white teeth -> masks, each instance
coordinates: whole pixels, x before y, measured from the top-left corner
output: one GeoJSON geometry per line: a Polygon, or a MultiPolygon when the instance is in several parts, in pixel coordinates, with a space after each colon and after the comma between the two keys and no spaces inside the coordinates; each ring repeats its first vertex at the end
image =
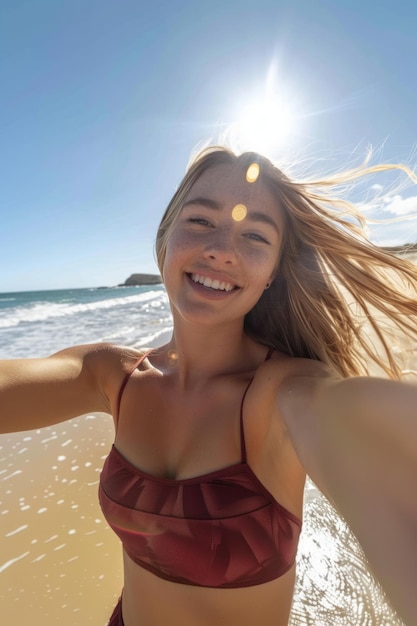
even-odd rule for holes
{"type": "Polygon", "coordinates": [[[223,281],[221,283],[218,279],[212,280],[211,278],[207,277],[197,274],[191,274],[191,278],[194,282],[198,283],[215,290],[222,290],[228,292],[234,289],[234,285],[223,281]]]}

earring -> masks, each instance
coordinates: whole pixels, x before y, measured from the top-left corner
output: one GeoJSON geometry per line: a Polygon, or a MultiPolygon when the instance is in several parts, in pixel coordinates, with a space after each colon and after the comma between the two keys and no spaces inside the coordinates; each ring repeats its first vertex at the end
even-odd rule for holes
{"type": "Polygon", "coordinates": [[[265,287],[265,290],[269,288],[271,284],[271,282],[268,282],[265,287]]]}

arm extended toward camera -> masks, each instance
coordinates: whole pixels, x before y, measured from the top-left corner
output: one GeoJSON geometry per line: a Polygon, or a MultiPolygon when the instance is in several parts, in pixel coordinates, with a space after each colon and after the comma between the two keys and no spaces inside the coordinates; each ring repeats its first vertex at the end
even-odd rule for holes
{"type": "Polygon", "coordinates": [[[409,383],[367,377],[338,380],[330,378],[303,376],[290,376],[280,387],[278,406],[285,421],[296,452],[307,473],[344,517],[357,537],[374,572],[397,611],[407,624],[417,624],[417,596],[415,589],[417,574],[417,386],[409,383]]]}

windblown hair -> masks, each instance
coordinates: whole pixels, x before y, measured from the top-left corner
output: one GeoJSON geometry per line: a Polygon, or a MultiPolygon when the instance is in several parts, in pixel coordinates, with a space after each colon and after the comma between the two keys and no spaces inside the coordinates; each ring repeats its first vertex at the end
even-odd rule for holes
{"type": "Polygon", "coordinates": [[[325,179],[303,182],[291,180],[263,156],[249,151],[238,156],[226,147],[210,146],[199,153],[193,161],[164,214],[157,233],[156,254],[162,275],[167,243],[187,195],[195,181],[208,169],[223,164],[237,165],[244,173],[253,162],[259,164],[260,176],[254,184],[264,184],[275,196],[284,214],[285,224],[278,271],[274,280],[245,318],[245,331],[257,341],[292,356],[320,360],[343,376],[368,374],[372,363],[392,378],[399,378],[401,373],[385,321],[389,321],[390,327],[417,341],[417,269],[415,265],[371,243],[365,235],[365,217],[355,206],[328,191],[367,175],[391,169],[401,169],[413,179],[413,173],[403,165],[384,165],[355,168],[325,179]]]}

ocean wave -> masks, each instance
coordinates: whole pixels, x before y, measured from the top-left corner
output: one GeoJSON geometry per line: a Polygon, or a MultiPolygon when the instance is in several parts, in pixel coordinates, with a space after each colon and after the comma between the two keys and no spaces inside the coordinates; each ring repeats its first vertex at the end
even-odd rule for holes
{"type": "Polygon", "coordinates": [[[96,292],[96,299],[89,298],[87,290],[63,291],[49,294],[50,301],[41,294],[34,294],[34,299],[26,304],[0,310],[0,358],[18,358],[47,356],[72,345],[106,342],[137,347],[153,344],[164,339],[163,334],[171,327],[172,319],[168,298],[164,289],[157,288],[130,291],[122,290],[119,294],[116,290],[96,292]]]}
{"type": "Polygon", "coordinates": [[[165,301],[166,297],[164,292],[154,290],[144,293],[136,294],[124,297],[119,297],[84,303],[58,302],[36,302],[29,306],[10,308],[0,312],[0,328],[12,328],[24,323],[29,323],[44,322],[50,319],[71,316],[78,314],[97,312],[130,305],[144,305],[148,304],[153,307],[158,307],[158,300],[165,301]]]}

